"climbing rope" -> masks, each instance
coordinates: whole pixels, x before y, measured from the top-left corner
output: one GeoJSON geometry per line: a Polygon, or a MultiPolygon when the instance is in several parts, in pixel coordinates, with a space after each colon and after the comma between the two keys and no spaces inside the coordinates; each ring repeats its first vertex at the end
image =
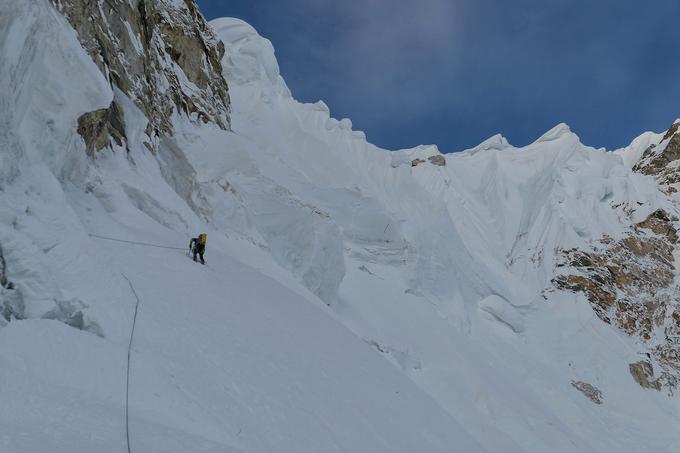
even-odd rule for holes
{"type": "Polygon", "coordinates": [[[127,281],[130,287],[130,288],[136,299],[135,308],[127,353],[126,383],[125,417],[127,449],[128,453],[131,453],[129,429],[129,394],[130,372],[131,353],[138,311],[140,300],[131,282],[125,274],[121,273],[121,274],[127,281]]]}
{"type": "Polygon", "coordinates": [[[175,250],[186,250],[186,248],[174,247],[170,246],[166,246],[158,244],[136,241],[131,241],[122,239],[103,236],[98,235],[94,234],[89,234],[87,235],[94,238],[132,244],[138,245],[168,249],[175,250]]]}
{"type": "MultiPolygon", "coordinates": [[[[125,397],[125,425],[127,452],[131,453],[129,424],[129,391],[130,387],[131,361],[131,355],[138,311],[140,300],[138,295],[130,279],[124,273],[120,273],[123,277],[127,281],[136,300],[134,312],[127,353],[125,397]]],[[[138,241],[132,241],[93,234],[88,234],[88,236],[99,239],[107,240],[144,246],[175,250],[185,250],[185,248],[175,247],[138,241]]]]}

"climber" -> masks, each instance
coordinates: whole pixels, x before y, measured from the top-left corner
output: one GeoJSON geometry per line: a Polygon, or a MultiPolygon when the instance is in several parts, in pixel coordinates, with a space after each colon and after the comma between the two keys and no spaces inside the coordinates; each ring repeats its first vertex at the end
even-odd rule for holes
{"type": "Polygon", "coordinates": [[[205,246],[207,239],[207,235],[203,233],[196,238],[192,238],[190,241],[189,247],[193,255],[193,260],[197,262],[197,255],[199,256],[202,264],[205,264],[204,256],[205,250],[205,246]]]}

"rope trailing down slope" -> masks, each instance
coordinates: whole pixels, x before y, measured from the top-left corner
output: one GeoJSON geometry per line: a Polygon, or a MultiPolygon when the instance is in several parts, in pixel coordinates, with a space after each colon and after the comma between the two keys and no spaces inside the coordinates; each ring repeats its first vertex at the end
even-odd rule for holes
{"type": "MultiPolygon", "coordinates": [[[[129,391],[130,387],[131,361],[131,354],[140,300],[138,295],[130,279],[124,273],[120,273],[123,277],[127,281],[136,300],[127,353],[125,399],[125,425],[127,452],[131,453],[129,422],[129,391]]],[[[89,233],[88,236],[99,239],[144,246],[168,249],[173,250],[185,250],[185,248],[175,247],[137,241],[132,241],[89,233]]]]}
{"type": "Polygon", "coordinates": [[[130,288],[136,299],[135,307],[127,354],[126,381],[125,419],[127,449],[128,453],[131,453],[129,429],[129,397],[130,369],[131,353],[133,342],[140,299],[139,298],[132,283],[125,274],[121,273],[121,274],[129,284],[130,288]]]}

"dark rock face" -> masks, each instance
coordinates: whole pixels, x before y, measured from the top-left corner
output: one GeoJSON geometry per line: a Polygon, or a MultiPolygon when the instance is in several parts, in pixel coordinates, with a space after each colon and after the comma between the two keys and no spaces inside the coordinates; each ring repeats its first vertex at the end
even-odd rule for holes
{"type": "Polygon", "coordinates": [[[4,256],[2,247],[0,245],[0,326],[14,319],[23,319],[25,310],[24,303],[21,291],[15,287],[14,283],[8,280],[6,273],[6,262],[4,256]]]}
{"type": "Polygon", "coordinates": [[[603,403],[603,396],[601,391],[596,387],[586,382],[580,381],[572,381],[571,385],[582,393],[594,403],[599,405],[603,403]]]}
{"type": "Polygon", "coordinates": [[[637,224],[635,229],[647,229],[660,236],[664,237],[672,244],[678,244],[678,238],[677,231],[672,222],[678,220],[670,218],[670,217],[666,211],[659,209],[650,215],[644,221],[637,224]]]}
{"type": "Polygon", "coordinates": [[[634,171],[649,175],[656,176],[659,182],[665,184],[672,184],[680,182],[680,122],[675,122],[667,132],[659,145],[652,145],[644,152],[642,157],[638,163],[633,167],[634,171]]]}
{"type": "MultiPolygon", "coordinates": [[[[193,122],[213,123],[224,129],[229,129],[229,108],[230,102],[227,84],[222,75],[221,59],[225,48],[216,38],[200,13],[193,0],[186,0],[182,3],[166,0],[51,0],[57,9],[66,16],[76,31],[81,43],[106,78],[132,100],[145,114],[149,121],[146,132],[149,138],[148,146],[157,151],[157,138],[172,135],[171,115],[176,112],[184,114],[193,122]]],[[[115,102],[107,110],[87,113],[79,122],[79,131],[84,138],[90,154],[111,144],[111,139],[120,144],[124,138],[124,121],[115,102]]]]}
{"type": "MultiPolygon", "coordinates": [[[[675,268],[674,250],[678,240],[677,230],[674,224],[678,219],[672,218],[664,210],[658,210],[636,225],[628,236],[618,241],[614,241],[607,237],[601,239],[600,244],[591,251],[573,250],[563,251],[565,262],[557,265],[564,270],[552,281],[556,287],[563,290],[584,293],[598,317],[605,322],[616,326],[628,334],[641,339],[659,371],[653,382],[661,386],[675,387],[680,381],[680,326],[680,295],[678,285],[674,282],[675,268]]],[[[631,365],[631,372],[638,383],[638,377],[644,375],[654,376],[653,364],[649,362],[649,370],[631,365]]],[[[656,384],[650,384],[648,388],[657,388],[656,384]]]]}
{"type": "Polygon", "coordinates": [[[78,132],[84,140],[86,144],[86,152],[90,157],[94,157],[95,151],[112,146],[112,140],[121,147],[126,139],[123,114],[116,103],[113,101],[109,108],[98,110],[84,114],[78,119],[78,132]]]}

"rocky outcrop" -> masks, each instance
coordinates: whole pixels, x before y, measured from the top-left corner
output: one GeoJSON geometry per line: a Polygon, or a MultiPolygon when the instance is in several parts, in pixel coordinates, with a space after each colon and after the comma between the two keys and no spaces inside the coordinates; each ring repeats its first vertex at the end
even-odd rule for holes
{"type": "Polygon", "coordinates": [[[659,379],[655,379],[652,363],[645,361],[640,361],[629,365],[630,372],[634,380],[642,387],[657,390],[657,391],[661,390],[661,384],[659,379]]]}
{"type": "Polygon", "coordinates": [[[95,151],[112,146],[112,141],[121,147],[126,139],[124,124],[124,118],[122,113],[114,101],[108,108],[98,110],[84,114],[78,119],[78,132],[86,143],[86,151],[90,158],[94,156],[95,151]]]}
{"type": "Polygon", "coordinates": [[[661,141],[658,145],[653,144],[645,150],[640,160],[633,168],[634,171],[657,177],[658,181],[663,184],[674,184],[680,182],[680,121],[676,121],[666,133],[661,141]]]}
{"type": "Polygon", "coordinates": [[[581,381],[572,381],[571,385],[582,393],[594,403],[599,405],[603,403],[603,396],[601,391],[596,387],[588,383],[581,381]]]}
{"type": "MultiPolygon", "coordinates": [[[[172,117],[173,113],[181,113],[194,122],[211,122],[224,129],[229,128],[229,99],[228,86],[222,75],[221,59],[225,48],[215,37],[192,0],[176,1],[166,0],[51,0],[55,7],[66,16],[77,33],[81,43],[109,82],[135,102],[149,120],[146,132],[150,148],[157,151],[157,138],[173,134],[172,117]]],[[[79,131],[85,140],[89,154],[114,142],[121,144],[124,140],[124,119],[115,100],[109,108],[86,114],[79,121],[79,131]]]]}
{"type": "Polygon", "coordinates": [[[0,326],[14,319],[20,319],[24,318],[24,306],[22,294],[15,286],[12,282],[8,280],[6,273],[6,262],[4,256],[2,247],[0,245],[0,326]]]}
{"type": "MultiPolygon", "coordinates": [[[[558,263],[559,275],[552,281],[558,289],[584,293],[593,309],[600,319],[621,329],[628,334],[640,338],[645,346],[647,352],[660,371],[654,381],[661,386],[675,387],[680,381],[680,323],[680,289],[674,280],[675,274],[674,252],[678,239],[675,223],[678,219],[661,210],[657,210],[641,222],[635,225],[629,235],[617,241],[605,236],[591,251],[573,249],[563,252],[564,262],[558,263]]],[[[652,362],[648,370],[641,365],[630,366],[633,377],[639,382],[642,375],[654,376],[652,362]]]]}
{"type": "Polygon", "coordinates": [[[428,157],[428,161],[434,165],[439,166],[445,166],[446,164],[446,160],[444,156],[440,154],[428,157]]]}
{"type": "Polygon", "coordinates": [[[636,226],[636,230],[648,230],[659,236],[664,237],[672,244],[678,244],[678,238],[677,231],[673,223],[679,219],[675,218],[671,218],[667,212],[662,209],[658,209],[650,215],[644,221],[637,224],[636,226]]]}
{"type": "MultiPolygon", "coordinates": [[[[427,158],[430,163],[437,166],[446,166],[446,160],[444,156],[440,154],[434,155],[427,158]]],[[[415,167],[422,163],[426,163],[426,160],[420,158],[416,158],[411,161],[411,167],[415,167]]]]}

